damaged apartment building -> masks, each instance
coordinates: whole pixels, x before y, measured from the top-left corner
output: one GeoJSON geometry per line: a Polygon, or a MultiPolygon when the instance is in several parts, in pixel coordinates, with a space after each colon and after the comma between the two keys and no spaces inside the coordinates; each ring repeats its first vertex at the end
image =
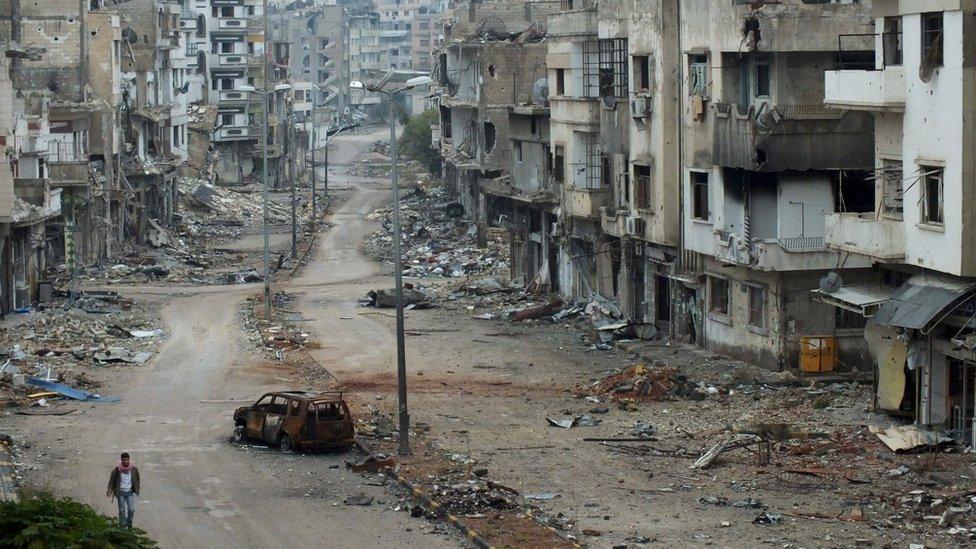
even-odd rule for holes
{"type": "Polygon", "coordinates": [[[817,297],[846,314],[866,320],[862,342],[876,360],[877,407],[915,419],[918,425],[950,431],[959,442],[973,445],[976,398],[976,231],[972,221],[976,188],[976,159],[972,153],[975,130],[973,79],[976,75],[970,53],[976,38],[976,11],[964,2],[920,3],[873,0],[870,34],[874,53],[866,66],[842,66],[825,74],[826,105],[874,117],[869,201],[861,208],[827,213],[825,221],[826,246],[874,265],[868,278],[842,275],[816,292],[817,297]]]}
{"type": "Polygon", "coordinates": [[[553,248],[549,227],[553,223],[557,196],[552,176],[548,134],[549,114],[546,80],[545,19],[555,6],[551,3],[526,2],[523,9],[513,11],[510,1],[460,3],[444,17],[444,39],[434,72],[439,96],[440,124],[437,135],[444,159],[444,181],[449,193],[463,205],[466,216],[476,221],[480,238],[485,238],[488,225],[507,227],[510,231],[514,264],[528,284],[541,272],[540,282],[549,287],[552,281],[545,266],[553,248]]]}
{"type": "Polygon", "coordinates": [[[920,424],[952,428],[960,439],[972,440],[976,394],[976,328],[973,324],[976,267],[966,215],[976,170],[965,148],[971,145],[970,64],[965,60],[974,14],[954,4],[937,9],[904,2],[647,0],[634,3],[570,1],[512,10],[512,2],[457,4],[444,20],[444,39],[434,71],[439,87],[440,124],[434,134],[444,156],[444,183],[479,225],[507,228],[512,235],[513,277],[531,287],[538,285],[572,300],[597,299],[634,323],[639,336],[679,339],[772,369],[877,369],[879,408],[916,417],[920,424]]]}

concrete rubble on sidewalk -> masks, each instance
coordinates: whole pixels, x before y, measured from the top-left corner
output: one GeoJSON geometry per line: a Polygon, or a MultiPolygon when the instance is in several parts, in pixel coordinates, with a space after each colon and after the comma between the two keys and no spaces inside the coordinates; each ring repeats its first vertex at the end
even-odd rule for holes
{"type": "Polygon", "coordinates": [[[112,291],[73,291],[55,295],[50,302],[9,319],[0,332],[0,400],[16,406],[45,405],[53,399],[51,395],[30,397],[39,391],[29,388],[31,378],[60,382],[74,388],[90,389],[98,386],[99,369],[145,364],[154,354],[166,336],[155,317],[145,305],[138,305],[112,291]]]}

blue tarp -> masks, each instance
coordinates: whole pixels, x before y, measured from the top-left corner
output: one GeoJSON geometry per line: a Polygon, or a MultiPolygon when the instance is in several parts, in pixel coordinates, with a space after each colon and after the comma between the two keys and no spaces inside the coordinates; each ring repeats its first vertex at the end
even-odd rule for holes
{"type": "Polygon", "coordinates": [[[66,385],[38,378],[30,377],[25,381],[30,385],[42,388],[49,391],[56,392],[69,398],[81,401],[109,403],[122,401],[122,397],[118,396],[110,397],[104,397],[73,388],[66,385]]]}

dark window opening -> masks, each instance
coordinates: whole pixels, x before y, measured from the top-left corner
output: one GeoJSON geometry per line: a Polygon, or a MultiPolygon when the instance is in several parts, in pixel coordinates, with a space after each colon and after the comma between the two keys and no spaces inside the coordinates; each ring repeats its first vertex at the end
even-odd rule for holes
{"type": "Polygon", "coordinates": [[[728,280],[723,278],[708,276],[709,288],[709,312],[714,314],[727,315],[729,311],[730,287],[728,280]]]}
{"type": "Polygon", "coordinates": [[[710,219],[709,198],[709,174],[705,172],[691,172],[692,200],[692,212],[693,218],[706,221],[710,219]]]}
{"type": "Polygon", "coordinates": [[[756,83],[755,96],[761,98],[770,96],[771,85],[770,82],[770,66],[768,60],[760,58],[756,60],[755,67],[755,73],[756,83]]]}
{"type": "Polygon", "coordinates": [[[484,122],[484,151],[489,154],[493,149],[495,145],[496,136],[494,123],[489,122],[484,122]]]}
{"type": "Polygon", "coordinates": [[[565,95],[565,69],[559,68],[561,69],[556,69],[556,95],[561,96],[565,95]]]}
{"type": "Polygon", "coordinates": [[[936,224],[940,225],[944,223],[943,198],[943,189],[944,169],[940,167],[926,166],[920,166],[922,189],[922,221],[925,223],[936,224]]]}
{"type": "Polygon", "coordinates": [[[649,57],[645,55],[635,55],[632,59],[633,72],[636,86],[636,90],[650,90],[650,70],[649,57]]]}
{"type": "Polygon", "coordinates": [[[602,188],[612,188],[613,173],[612,166],[612,159],[610,155],[601,155],[600,164],[600,180],[602,188]]]}
{"type": "Polygon", "coordinates": [[[943,66],[944,60],[944,26],[943,13],[929,13],[923,14],[921,18],[922,24],[922,64],[932,67],[939,67],[943,66]]]}
{"type": "Polygon", "coordinates": [[[564,169],[565,157],[564,146],[560,145],[555,145],[555,151],[553,157],[553,163],[552,172],[554,181],[560,183],[564,183],[564,169]]]}
{"type": "Polygon", "coordinates": [[[834,179],[835,209],[839,212],[855,212],[859,213],[874,212],[876,207],[875,200],[875,184],[869,173],[857,171],[843,171],[834,179]]]}
{"type": "Polygon", "coordinates": [[[634,206],[638,209],[645,209],[651,207],[651,198],[652,194],[651,183],[651,175],[650,166],[646,165],[640,165],[634,164],[634,171],[633,192],[634,200],[634,206]]]}
{"type": "Polygon", "coordinates": [[[867,318],[860,314],[849,310],[838,307],[835,307],[835,329],[840,330],[860,330],[865,329],[867,318]]]}
{"type": "Polygon", "coordinates": [[[884,66],[899,66],[903,64],[902,25],[902,17],[887,17],[884,19],[883,44],[883,54],[884,66]]]}

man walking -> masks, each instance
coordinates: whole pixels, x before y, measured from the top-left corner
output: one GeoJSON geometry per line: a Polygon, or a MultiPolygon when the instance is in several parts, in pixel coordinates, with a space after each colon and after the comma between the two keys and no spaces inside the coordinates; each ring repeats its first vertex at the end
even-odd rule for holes
{"type": "Polygon", "coordinates": [[[124,452],[120,457],[120,464],[113,468],[108,485],[107,496],[111,498],[116,498],[118,502],[118,514],[120,525],[131,528],[134,514],[136,498],[140,491],[140,478],[138,468],[132,465],[129,454],[124,452]]]}

